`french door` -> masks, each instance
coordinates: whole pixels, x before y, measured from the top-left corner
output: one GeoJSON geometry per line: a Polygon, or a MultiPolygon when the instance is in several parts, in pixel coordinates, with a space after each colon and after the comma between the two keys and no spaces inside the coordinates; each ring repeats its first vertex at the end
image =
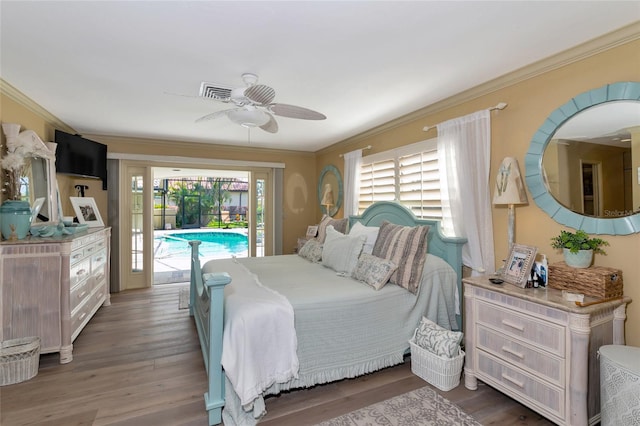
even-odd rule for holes
{"type": "MultiPolygon", "coordinates": [[[[120,267],[120,290],[151,287],[154,280],[154,228],[153,224],[154,202],[153,166],[134,161],[122,161],[120,169],[118,222],[120,267]]],[[[247,215],[248,223],[249,256],[258,257],[274,254],[273,202],[270,201],[273,195],[273,173],[268,169],[261,169],[248,170],[249,180],[249,203],[247,215]]]]}

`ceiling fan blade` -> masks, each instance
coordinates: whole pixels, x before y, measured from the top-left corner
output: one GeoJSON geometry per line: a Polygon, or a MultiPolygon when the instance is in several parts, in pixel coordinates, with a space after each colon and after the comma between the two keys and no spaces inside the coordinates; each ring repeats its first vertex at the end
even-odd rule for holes
{"type": "Polygon", "coordinates": [[[246,88],[243,95],[252,101],[257,104],[262,105],[270,104],[273,100],[275,96],[275,90],[269,86],[257,84],[246,88]]]}
{"type": "Polygon", "coordinates": [[[265,124],[259,127],[261,128],[261,129],[270,133],[276,133],[278,130],[278,126],[277,122],[274,117],[270,114],[266,113],[269,115],[269,121],[265,124]]]}
{"type": "Polygon", "coordinates": [[[285,104],[276,103],[269,106],[269,110],[273,112],[276,115],[290,118],[310,120],[322,120],[327,119],[325,115],[315,111],[305,108],[297,106],[285,104]]]}
{"type": "Polygon", "coordinates": [[[196,123],[206,121],[212,120],[228,114],[228,112],[233,111],[235,110],[233,109],[226,109],[228,110],[223,110],[214,112],[210,114],[208,114],[199,118],[195,121],[196,123]]]}

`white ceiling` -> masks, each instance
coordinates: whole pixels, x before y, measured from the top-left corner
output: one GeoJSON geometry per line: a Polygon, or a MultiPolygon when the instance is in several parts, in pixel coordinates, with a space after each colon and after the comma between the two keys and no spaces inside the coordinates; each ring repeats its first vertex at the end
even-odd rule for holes
{"type": "Polygon", "coordinates": [[[549,1],[490,2],[303,1],[274,2],[214,1],[4,1],[0,1],[0,77],[81,134],[125,136],[315,151],[631,23],[640,19],[640,1],[565,2],[549,1]],[[275,135],[254,128],[251,133],[224,117],[201,123],[193,122],[199,117],[231,106],[197,97],[201,81],[241,87],[241,74],[247,72],[259,74],[260,82],[276,89],[275,102],[303,106],[326,114],[324,122],[277,117],[280,129],[275,135]]]}

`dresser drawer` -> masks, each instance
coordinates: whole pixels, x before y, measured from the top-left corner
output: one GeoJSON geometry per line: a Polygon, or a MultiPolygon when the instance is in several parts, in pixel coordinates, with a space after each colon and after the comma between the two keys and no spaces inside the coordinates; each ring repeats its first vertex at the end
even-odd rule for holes
{"type": "Polygon", "coordinates": [[[91,273],[94,277],[98,273],[104,273],[103,271],[105,268],[107,257],[106,249],[103,248],[98,250],[92,255],[91,260],[91,273]]]}
{"type": "Polygon", "coordinates": [[[92,279],[90,280],[86,280],[80,284],[72,288],[70,292],[70,312],[73,313],[76,309],[79,306],[89,297],[94,287],[94,282],[96,282],[92,279]]]}
{"type": "Polygon", "coordinates": [[[530,316],[524,315],[512,310],[501,307],[501,306],[481,301],[477,301],[477,322],[502,333],[519,338],[524,342],[529,344],[549,351],[563,358],[565,355],[565,331],[563,327],[550,323],[535,319],[530,316]]]}
{"type": "Polygon", "coordinates": [[[519,340],[513,339],[478,324],[477,333],[477,347],[490,353],[501,359],[508,361],[517,367],[526,369],[533,374],[551,382],[559,387],[564,388],[565,378],[565,360],[549,353],[528,345],[521,344],[519,340]]]}
{"type": "Polygon", "coordinates": [[[75,339],[82,329],[84,325],[88,321],[103,302],[104,300],[104,293],[98,289],[94,287],[94,291],[90,294],[88,299],[76,312],[71,315],[71,321],[72,341],[75,339]]]}
{"type": "Polygon", "coordinates": [[[482,380],[511,395],[515,394],[521,400],[527,401],[526,405],[535,405],[552,420],[558,423],[562,423],[565,415],[564,391],[532,375],[527,374],[520,370],[511,366],[507,363],[480,350],[477,353],[478,367],[477,377],[482,380]]]}
{"type": "Polygon", "coordinates": [[[70,257],[70,264],[72,265],[85,258],[83,251],[83,250],[79,249],[81,250],[76,250],[71,252],[70,257]]]}
{"type": "Polygon", "coordinates": [[[91,271],[91,261],[87,258],[71,266],[70,271],[70,285],[71,289],[72,289],[86,279],[90,275],[91,271]]]}

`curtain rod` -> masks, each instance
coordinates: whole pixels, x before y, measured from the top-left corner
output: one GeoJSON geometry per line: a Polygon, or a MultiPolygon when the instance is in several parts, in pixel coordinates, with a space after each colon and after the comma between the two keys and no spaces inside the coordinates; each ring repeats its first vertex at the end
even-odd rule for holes
{"type": "MultiPolygon", "coordinates": [[[[362,148],[361,147],[361,151],[367,150],[372,148],[372,145],[367,145],[366,147],[362,148]]],[[[345,154],[339,154],[339,157],[344,157],[345,154]]]]}
{"type": "MultiPolygon", "coordinates": [[[[496,105],[487,109],[490,111],[495,110],[502,110],[507,107],[508,104],[504,102],[501,102],[496,105]]],[[[433,128],[437,127],[437,125],[433,125],[431,126],[425,126],[423,129],[425,132],[433,128]]]]}

